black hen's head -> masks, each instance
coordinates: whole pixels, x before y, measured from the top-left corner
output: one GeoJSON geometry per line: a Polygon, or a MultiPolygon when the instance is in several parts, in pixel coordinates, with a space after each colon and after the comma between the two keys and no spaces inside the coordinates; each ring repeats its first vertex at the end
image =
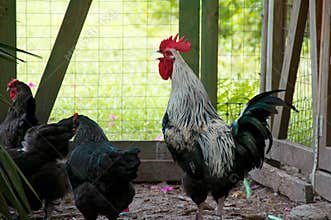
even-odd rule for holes
{"type": "Polygon", "coordinates": [[[102,129],[95,121],[84,115],[80,115],[76,113],[74,115],[69,118],[61,120],[60,123],[65,124],[71,124],[76,135],[74,139],[74,143],[75,147],[77,145],[89,143],[95,143],[99,142],[106,141],[108,140],[102,129]]]}
{"type": "Polygon", "coordinates": [[[12,102],[14,102],[17,100],[26,100],[32,96],[32,93],[30,87],[26,84],[16,79],[12,79],[7,85],[7,90],[9,93],[12,102]]]}

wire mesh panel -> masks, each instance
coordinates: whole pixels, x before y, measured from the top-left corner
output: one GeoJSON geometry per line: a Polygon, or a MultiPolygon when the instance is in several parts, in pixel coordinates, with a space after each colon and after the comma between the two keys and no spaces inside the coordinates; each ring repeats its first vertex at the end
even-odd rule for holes
{"type": "Polygon", "coordinates": [[[231,122],[236,119],[247,101],[259,92],[260,66],[260,49],[262,1],[246,0],[242,1],[236,0],[237,1],[220,0],[220,7],[219,52],[218,81],[218,110],[222,118],[228,122],[231,122]]]}
{"type": "Polygon", "coordinates": [[[293,101],[293,105],[296,106],[300,113],[291,113],[288,135],[288,139],[294,142],[302,144],[306,146],[311,146],[313,141],[313,117],[312,94],[312,83],[311,68],[310,49],[310,45],[308,37],[305,37],[300,57],[300,62],[299,67],[295,89],[293,101]]]}
{"type": "MultiPolygon", "coordinates": [[[[108,136],[113,140],[152,140],[161,138],[161,119],[166,106],[169,95],[170,87],[169,81],[162,81],[158,75],[156,50],[161,40],[178,32],[178,0],[162,0],[158,1],[146,0],[94,0],[90,10],[53,110],[50,121],[56,121],[69,116],[76,112],[87,115],[96,120],[103,128],[108,136]]],[[[247,101],[259,92],[260,50],[262,1],[248,0],[220,0],[220,6],[218,70],[218,110],[222,118],[228,122],[235,120],[247,101]]],[[[17,0],[18,47],[44,56],[42,60],[29,57],[22,57],[30,62],[25,65],[18,65],[18,75],[19,79],[29,82],[32,87],[37,87],[49,56],[69,1],[59,0],[17,0]]],[[[289,132],[289,140],[310,145],[312,137],[311,84],[309,50],[309,40],[305,39],[295,92],[294,103],[300,110],[300,114],[292,114],[289,132]]],[[[67,55],[71,55],[72,51],[68,51],[67,55]]]]}
{"type": "MultiPolygon", "coordinates": [[[[169,82],[161,80],[158,74],[156,58],[158,56],[155,52],[161,39],[178,32],[178,2],[162,0],[156,3],[151,0],[94,0],[91,7],[56,102],[49,121],[56,121],[69,116],[76,112],[87,115],[97,121],[104,129],[107,135],[114,140],[149,140],[158,138],[161,133],[161,119],[168,100],[170,88],[169,82]]],[[[18,0],[17,4],[18,34],[18,47],[34,52],[43,56],[43,60],[29,60],[28,64],[19,66],[18,77],[37,86],[54,42],[66,9],[68,1],[58,0],[18,0]]]]}
{"type": "MultiPolygon", "coordinates": [[[[293,100],[293,105],[299,110],[298,114],[292,111],[291,114],[288,133],[288,140],[308,146],[312,146],[313,140],[313,117],[312,94],[312,83],[311,64],[310,51],[309,28],[309,22],[307,22],[300,56],[300,60],[295,87],[294,95],[293,100]]],[[[290,13],[292,8],[291,0],[289,1],[288,8],[288,13],[290,13]]],[[[290,17],[290,15],[287,16],[290,17]]]]}

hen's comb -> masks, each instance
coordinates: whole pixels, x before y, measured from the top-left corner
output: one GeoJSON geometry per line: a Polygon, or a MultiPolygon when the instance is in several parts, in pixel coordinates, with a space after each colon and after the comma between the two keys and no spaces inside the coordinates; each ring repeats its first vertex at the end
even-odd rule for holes
{"type": "Polygon", "coordinates": [[[78,117],[78,113],[76,111],[73,116],[73,121],[76,121],[78,117]]]}
{"type": "Polygon", "coordinates": [[[176,35],[173,39],[171,35],[169,38],[163,40],[160,44],[159,49],[160,51],[164,51],[167,48],[172,48],[177,50],[181,52],[187,52],[190,50],[191,46],[191,42],[185,39],[185,36],[182,36],[177,42],[178,34],[176,34],[176,35]]]}
{"type": "Polygon", "coordinates": [[[7,88],[10,88],[16,86],[16,84],[20,81],[16,79],[12,79],[7,85],[7,88]]]}

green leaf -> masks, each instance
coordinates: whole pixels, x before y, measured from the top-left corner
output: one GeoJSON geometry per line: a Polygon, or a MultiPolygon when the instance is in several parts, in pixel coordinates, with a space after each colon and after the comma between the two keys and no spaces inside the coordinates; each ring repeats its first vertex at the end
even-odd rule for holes
{"type": "MultiPolygon", "coordinates": [[[[12,167],[9,167],[9,169],[15,169],[16,171],[22,179],[25,185],[26,184],[29,188],[29,190],[31,190],[37,198],[41,201],[38,195],[35,191],[32,186],[26,178],[25,176],[13,160],[10,156],[6,150],[4,150],[0,145],[0,151],[1,153],[1,149],[5,155],[6,158],[12,167]]],[[[26,196],[23,190],[22,195],[26,196]]],[[[27,201],[27,199],[24,200],[27,201]]],[[[26,206],[29,207],[29,206],[30,205],[26,206]]]]}
{"type": "Polygon", "coordinates": [[[5,171],[1,168],[0,169],[0,187],[3,191],[4,197],[9,201],[10,205],[14,207],[18,212],[21,218],[24,219],[28,219],[28,217],[27,210],[24,209],[21,203],[17,197],[15,192],[14,192],[11,184],[5,171]]]}
{"type": "Polygon", "coordinates": [[[10,219],[10,217],[8,205],[6,201],[2,192],[0,192],[0,220],[2,216],[1,215],[7,219],[10,219]]]}
{"type": "MultiPolygon", "coordinates": [[[[16,191],[21,198],[19,199],[22,199],[23,204],[28,204],[28,201],[25,195],[25,194],[22,182],[19,175],[17,171],[13,171],[13,168],[17,170],[16,164],[12,161],[10,157],[4,149],[1,149],[0,152],[0,161],[2,161],[2,165],[4,170],[5,171],[12,186],[14,191],[16,191]]],[[[29,210],[29,206],[25,206],[27,210],[28,208],[29,210]]]]}

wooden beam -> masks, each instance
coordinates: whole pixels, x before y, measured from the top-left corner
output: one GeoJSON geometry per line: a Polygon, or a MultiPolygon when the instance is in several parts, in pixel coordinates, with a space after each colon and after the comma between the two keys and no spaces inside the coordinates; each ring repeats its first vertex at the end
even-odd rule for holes
{"type": "MultiPolygon", "coordinates": [[[[11,46],[16,47],[16,0],[0,0],[0,42],[11,46]]],[[[16,71],[17,71],[15,62],[0,58],[0,68],[1,72],[0,83],[0,122],[5,118],[9,105],[9,97],[6,91],[6,85],[11,79],[16,78],[16,71]]],[[[11,52],[16,55],[15,51],[11,52]]]]}
{"type": "Polygon", "coordinates": [[[293,201],[307,203],[312,202],[314,197],[313,189],[311,184],[297,177],[290,175],[283,170],[274,167],[266,163],[264,163],[262,168],[253,170],[249,173],[253,180],[265,186],[272,188],[274,192],[278,192],[283,195],[284,195],[293,201]]]}
{"type": "Polygon", "coordinates": [[[206,1],[202,1],[202,13],[201,36],[201,79],[208,93],[212,103],[215,108],[217,108],[217,96],[218,74],[218,68],[217,70],[218,62],[218,32],[219,10],[219,4],[218,0],[210,0],[206,1]]]}
{"type": "Polygon", "coordinates": [[[172,160],[149,160],[141,159],[141,163],[138,170],[137,177],[134,181],[137,182],[165,182],[163,181],[179,182],[182,180],[183,172],[177,164],[172,160]]]}
{"type": "Polygon", "coordinates": [[[285,44],[285,29],[286,13],[287,9],[285,0],[269,0],[268,7],[268,25],[267,36],[268,40],[267,42],[267,46],[266,77],[266,91],[277,89],[279,85],[281,71],[283,60],[283,56],[285,44]]]}
{"type": "Polygon", "coordinates": [[[311,147],[307,147],[302,145],[284,140],[274,139],[273,147],[271,149],[269,153],[270,154],[266,154],[266,158],[280,162],[282,164],[298,168],[304,175],[308,177],[313,167],[314,159],[314,153],[312,148],[311,147]]]}
{"type": "Polygon", "coordinates": [[[268,0],[263,0],[263,6],[262,21],[261,40],[261,48],[260,67],[260,92],[262,92],[266,91],[266,80],[267,58],[267,54],[268,34],[268,0]]]}
{"type": "MultiPolygon", "coordinates": [[[[308,13],[308,0],[298,0],[293,2],[293,7],[291,13],[291,17],[289,27],[287,44],[285,50],[284,60],[283,62],[280,81],[279,88],[282,89],[286,89],[287,91],[279,94],[279,97],[285,100],[289,103],[292,103],[297,73],[299,63],[300,59],[300,55],[308,13]]],[[[280,108],[278,114],[274,117],[273,126],[273,134],[275,138],[282,139],[286,139],[287,135],[290,116],[290,109],[286,108],[280,108]]]]}
{"type": "Polygon", "coordinates": [[[179,30],[180,36],[185,35],[188,40],[192,43],[192,47],[190,52],[181,54],[185,60],[196,74],[199,77],[199,46],[200,40],[199,42],[200,18],[200,0],[179,0],[179,30]]]}
{"type": "MultiPolygon", "coordinates": [[[[321,171],[317,171],[316,176],[316,185],[315,189],[318,194],[329,201],[331,201],[331,192],[330,188],[331,184],[331,174],[326,172],[321,171]]],[[[329,0],[324,0],[327,1],[329,0]]]]}
{"type": "Polygon", "coordinates": [[[72,55],[74,51],[77,42],[91,4],[92,0],[71,0],[66,11],[64,18],[51,53],[36,94],[37,112],[38,118],[42,123],[47,122],[50,115],[63,80],[72,55]]]}
{"type": "MultiPolygon", "coordinates": [[[[318,14],[322,14],[317,11],[318,10],[317,6],[317,2],[321,2],[322,1],[310,0],[309,1],[309,13],[310,35],[310,40],[311,64],[312,82],[313,110],[313,114],[314,116],[318,114],[317,110],[317,105],[318,93],[317,95],[318,87],[318,81],[319,61],[319,44],[320,42],[317,29],[318,17],[317,19],[318,14]]],[[[316,125],[316,121],[314,119],[314,125],[316,125]]],[[[316,127],[317,129],[317,126],[313,126],[314,128],[316,127]]]]}
{"type": "Polygon", "coordinates": [[[330,16],[331,10],[331,1],[325,0],[323,3],[321,39],[319,73],[319,84],[318,89],[319,87],[318,96],[319,100],[318,101],[320,109],[319,113],[322,118],[323,116],[323,121],[322,128],[323,132],[320,140],[320,146],[323,147],[331,145],[331,140],[330,136],[331,128],[330,122],[331,112],[330,104],[331,104],[330,98],[330,94],[331,90],[330,81],[331,81],[329,76],[331,72],[330,63],[330,56],[331,36],[330,32],[331,30],[330,26],[331,22],[330,16]]]}

